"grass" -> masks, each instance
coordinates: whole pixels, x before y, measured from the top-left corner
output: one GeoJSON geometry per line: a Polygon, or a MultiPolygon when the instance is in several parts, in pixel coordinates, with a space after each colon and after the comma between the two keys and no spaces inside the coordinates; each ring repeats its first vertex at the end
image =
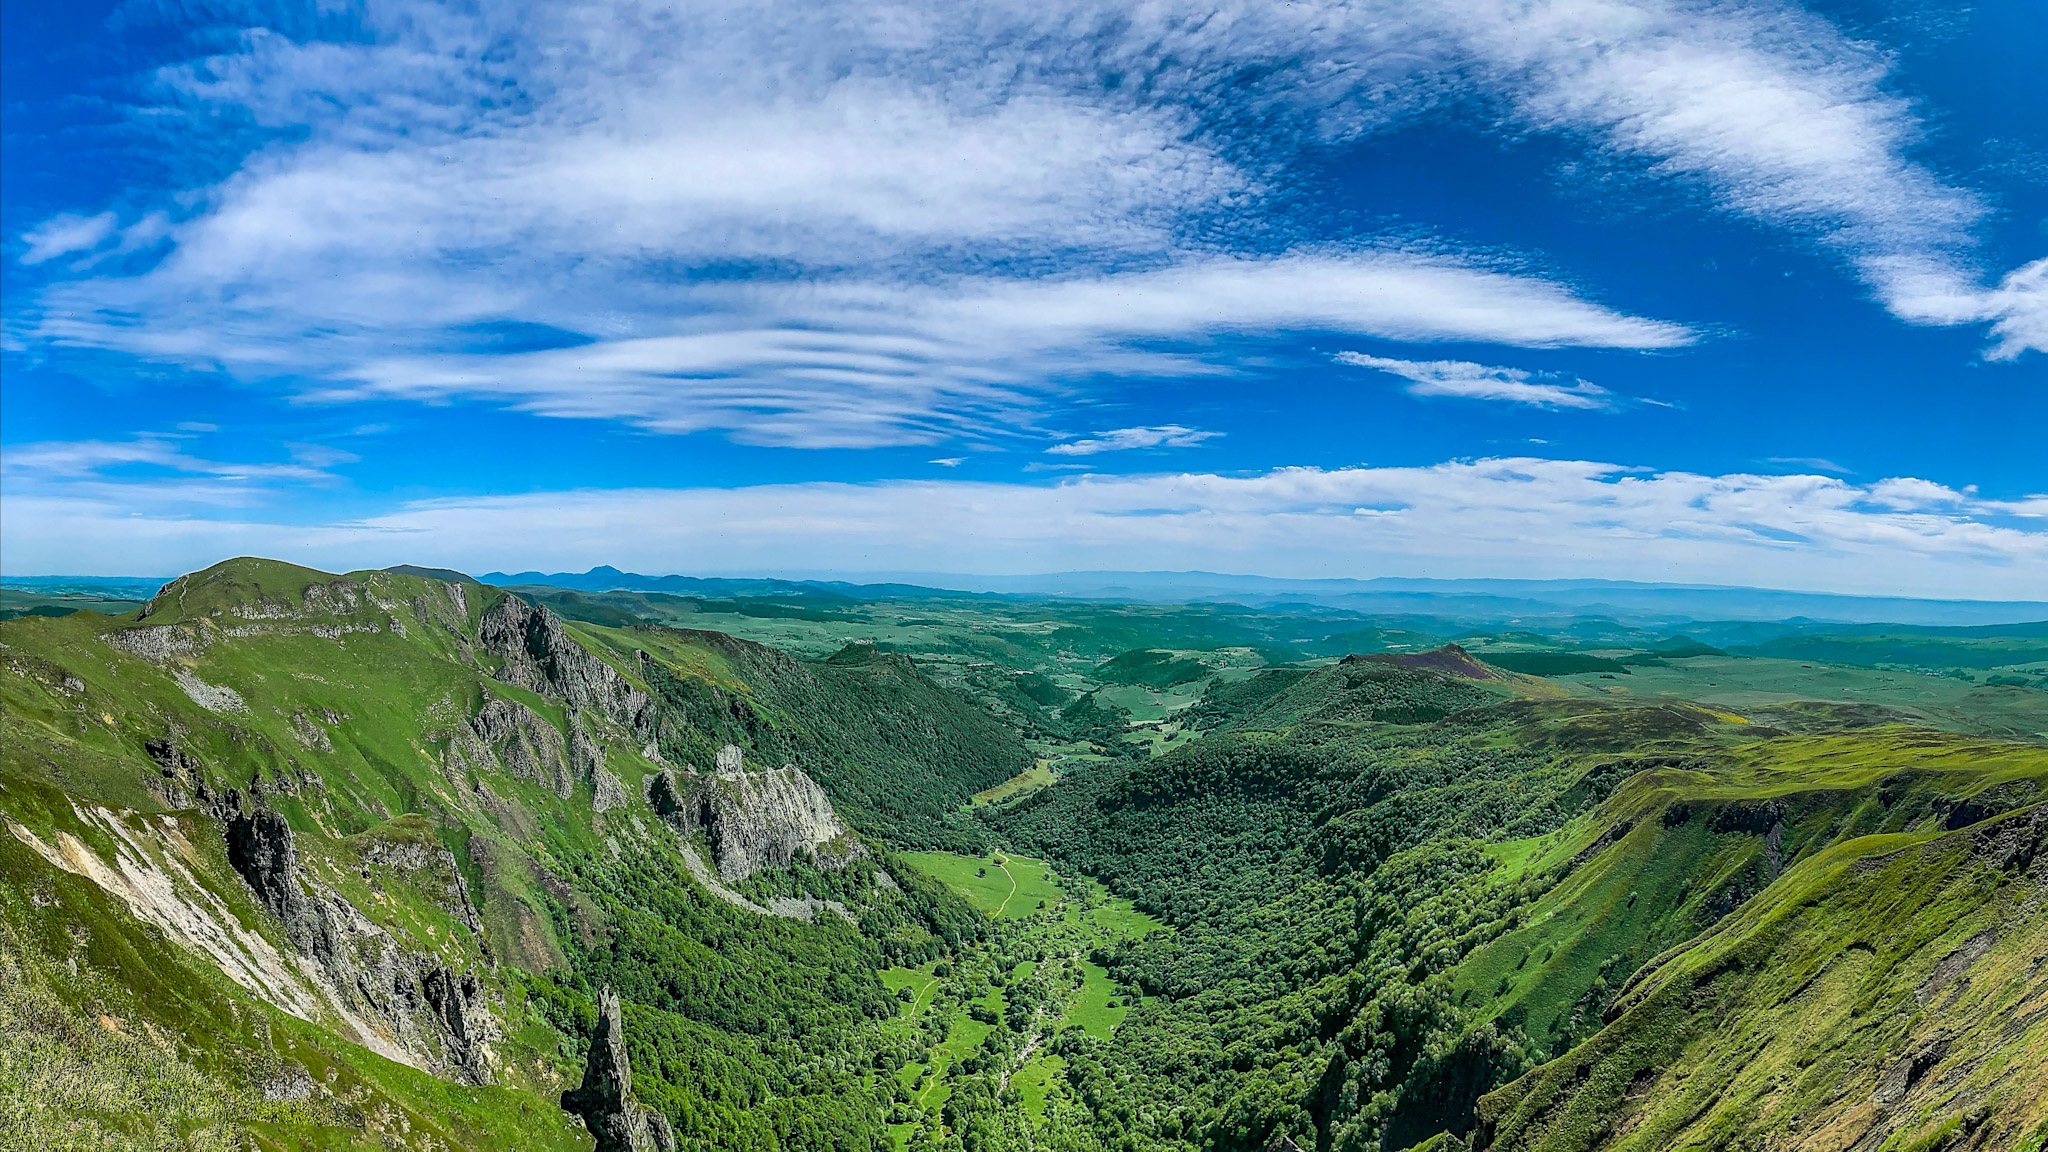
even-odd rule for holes
{"type": "Polygon", "coordinates": [[[1593,1147],[1649,1151],[1749,1147],[1794,1130],[1827,1147],[1920,1147],[1954,1122],[1978,1128],[1972,1147],[2015,1147],[2048,1120],[2048,1020],[2038,1012],[2038,957],[2048,954],[2048,911],[2040,876],[2005,871],[1999,844],[2025,832],[2028,812],[2006,818],[2007,833],[1976,827],[1935,835],[1876,835],[1837,843],[1796,865],[1772,888],[1637,982],[1618,1002],[1619,1019],[1585,1044],[1488,1098],[1482,1105],[1500,1151],[1593,1147]],[[1916,1078],[1899,1076],[1900,1061],[1940,1039],[1944,1044],[1916,1078]],[[1890,1083],[1887,1107],[1869,1109],[1870,1086],[1890,1083]]]}
{"type": "Polygon", "coordinates": [[[1073,1006],[1063,1019],[1063,1023],[1079,1026],[1092,1035],[1106,1039],[1130,1012],[1129,1006],[1119,1000],[1116,1007],[1109,1006],[1117,997],[1117,991],[1106,970],[1090,961],[1083,959],[1078,962],[1085,976],[1073,1006]]]}
{"type": "Polygon", "coordinates": [[[1523,1029],[1540,1046],[1555,1053],[1599,1030],[1601,1012],[1635,970],[1668,948],[1682,944],[1803,861],[1855,837],[1893,836],[1900,847],[1941,831],[1943,815],[1966,798],[1992,813],[2048,782],[2048,747],[1886,726],[1848,734],[1776,738],[1735,746],[1691,767],[1654,768],[1635,773],[1597,813],[1545,836],[1484,845],[1509,884],[1535,877],[1549,889],[1492,939],[1473,949],[1453,972],[1453,991],[1460,1003],[1523,1029]],[[1775,845],[1766,844],[1763,824],[1777,824],[1775,845]],[[1757,822],[1749,816],[1767,806],[1776,814],[1757,822]]]}
{"type": "Polygon", "coordinates": [[[1580,692],[1678,698],[1749,714],[1800,701],[1851,703],[1898,710],[1907,719],[1958,732],[2048,740],[2048,694],[2034,688],[1986,686],[1941,675],[1776,658],[1703,656],[1670,661],[1664,666],[1634,666],[1629,675],[1606,681],[1594,673],[1555,678],[1580,692]]]}
{"type": "Polygon", "coordinates": [[[1058,778],[1049,761],[1041,759],[1029,769],[993,787],[975,794],[971,801],[972,806],[980,806],[1002,803],[1052,785],[1058,778]]]}
{"type": "MultiPolygon", "coordinates": [[[[1028,1038],[1012,1034],[1010,1080],[1031,1123],[1042,1120],[1052,1100],[1070,1091],[1063,1076],[1065,1062],[1050,1050],[1050,1037],[1076,1027],[1105,1040],[1132,1010],[1132,1001],[1088,955],[1099,946],[1165,929],[1157,920],[1108,895],[1098,882],[1084,877],[1054,877],[1045,861],[1002,853],[986,858],[934,852],[903,854],[904,860],[954,889],[995,922],[996,933],[991,942],[954,958],[949,976],[938,976],[935,962],[918,969],[889,969],[880,974],[888,987],[911,989],[915,995],[900,1017],[903,1026],[943,1031],[943,1039],[933,1045],[931,1063],[914,1062],[898,1070],[899,1083],[916,1088],[914,1101],[935,1114],[949,1096],[948,1073],[1002,1027],[974,1019],[968,1011],[976,1005],[1002,1016],[1008,989],[1036,981],[1050,991],[1052,1012],[1027,1026],[1039,1037],[1028,1058],[1017,1059],[1028,1038]],[[1000,957],[1027,957],[1007,967],[1000,957]],[[991,978],[1000,970],[1001,987],[991,978]]],[[[892,1125],[892,1138],[902,1145],[916,1124],[892,1125]]]]}
{"type": "Polygon", "coordinates": [[[1101,688],[1101,699],[1129,710],[1134,721],[1160,721],[1168,719],[1200,699],[1210,680],[1205,678],[1170,689],[1157,689],[1140,685],[1114,685],[1101,688]]]}
{"type": "Polygon", "coordinates": [[[904,852],[903,859],[954,889],[987,915],[1000,919],[1022,919],[1062,899],[1062,889],[1047,877],[1047,862],[998,852],[984,859],[947,852],[904,852]]]}

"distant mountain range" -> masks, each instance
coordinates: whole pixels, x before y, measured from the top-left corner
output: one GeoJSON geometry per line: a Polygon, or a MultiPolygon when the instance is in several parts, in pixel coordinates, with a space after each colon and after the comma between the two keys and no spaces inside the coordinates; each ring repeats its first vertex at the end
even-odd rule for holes
{"type": "MultiPolygon", "coordinates": [[[[862,601],[990,596],[1067,598],[1156,603],[1224,602],[1271,610],[1294,606],[1355,611],[1363,615],[1425,615],[1493,624],[1590,616],[1653,624],[1695,621],[1772,621],[1957,627],[2048,621],[2048,601],[1941,600],[1607,580],[1424,579],[1417,578],[1295,579],[1203,572],[1075,572],[1014,576],[987,576],[929,573],[889,573],[867,580],[827,572],[806,578],[647,575],[601,565],[583,573],[489,572],[476,579],[495,586],[543,586],[586,592],[622,590],[724,599],[769,598],[862,601]]],[[[14,588],[144,599],[168,577],[7,576],[3,583],[14,588]]],[[[390,570],[446,578],[465,578],[455,570],[402,565],[390,570]]]]}
{"type": "Polygon", "coordinates": [[[1223,601],[1270,609],[1293,603],[1369,614],[1422,614],[1505,622],[1566,616],[1610,616],[1620,619],[1666,622],[1694,620],[1810,620],[1817,623],[1889,623],[1926,626],[1970,626],[2048,620],[2048,601],[1939,600],[1602,580],[1291,579],[1199,572],[1080,572],[1019,576],[979,576],[921,573],[887,574],[892,578],[871,584],[842,578],[764,579],[645,576],[602,565],[585,573],[488,573],[480,579],[494,585],[542,585],[579,591],[632,590],[721,597],[782,596],[876,600],[984,594],[1153,602],[1223,601]]]}

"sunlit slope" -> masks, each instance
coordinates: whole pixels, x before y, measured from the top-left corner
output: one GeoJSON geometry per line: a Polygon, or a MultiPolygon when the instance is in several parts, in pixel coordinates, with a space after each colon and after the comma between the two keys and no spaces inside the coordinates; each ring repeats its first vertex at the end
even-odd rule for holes
{"type": "Polygon", "coordinates": [[[763,915],[707,891],[685,865],[686,844],[649,807],[642,784],[662,767],[709,768],[717,747],[735,743],[752,769],[795,763],[849,803],[854,828],[947,841],[942,816],[1031,762],[1017,738],[896,658],[807,663],[716,634],[567,625],[483,585],[383,571],[337,575],[243,558],[176,580],[135,615],[19,619],[0,625],[0,861],[6,884],[0,908],[0,1097],[24,1106],[3,1116],[17,1131],[90,1132],[119,1146],[180,1131],[194,1147],[230,1146],[255,1135],[287,1146],[572,1147],[586,1140],[554,1104],[576,1075],[598,985],[621,989],[643,1099],[669,1111],[692,1146],[785,1147],[791,1132],[878,1133],[882,1106],[873,1050],[889,1043],[870,1023],[888,1004],[875,970],[900,961],[922,962],[973,930],[967,907],[913,872],[884,885],[885,849],[801,882],[860,921],[763,915]],[[283,882],[265,899],[222,838],[239,813],[263,813],[290,842],[283,882]]]}
{"type": "Polygon", "coordinates": [[[1675,954],[1740,910],[1780,898],[1808,862],[1874,837],[1937,838],[2039,802],[2048,790],[2048,747],[1814,714],[1816,732],[1794,733],[1733,711],[1673,699],[1508,697],[1457,674],[1353,660],[1325,669],[1276,670],[1210,692],[1202,706],[1210,735],[1162,758],[1082,770],[992,816],[1019,845],[1063,854],[1177,929],[1113,957],[1112,972],[1158,997],[1124,1024],[1109,1047],[1119,1081],[1103,1091],[1136,1118],[1121,1125],[1138,1142],[1180,1149],[1266,1148],[1281,1134],[1303,1148],[1395,1149],[1474,1136],[1475,1100],[1591,1039],[1636,971],[1675,954]]]}
{"type": "Polygon", "coordinates": [[[1887,728],[1821,737],[1781,737],[1705,754],[1604,757],[1591,760],[1581,777],[1580,791],[1612,795],[1598,809],[1545,837],[1497,848],[1514,878],[1535,877],[1548,886],[1544,896],[1518,914],[1516,927],[1467,955],[1454,971],[1459,1000],[1523,1030],[1544,1053],[1560,1054],[1601,1027],[1601,1014],[1633,973],[1668,949],[1685,943],[1781,880],[1796,864],[1851,839],[1886,833],[1928,834],[1964,826],[2035,801],[2048,792],[2048,748],[1903,728],[1887,728]]]}
{"type": "Polygon", "coordinates": [[[1779,1148],[2038,1148],[2048,1119],[2048,845],[2048,810],[2037,805],[1958,830],[1858,836],[1798,862],[1776,883],[1697,942],[1643,971],[1610,1010],[1611,1023],[1583,1045],[1482,1100],[1474,1148],[1504,1150],[1779,1148]]]}

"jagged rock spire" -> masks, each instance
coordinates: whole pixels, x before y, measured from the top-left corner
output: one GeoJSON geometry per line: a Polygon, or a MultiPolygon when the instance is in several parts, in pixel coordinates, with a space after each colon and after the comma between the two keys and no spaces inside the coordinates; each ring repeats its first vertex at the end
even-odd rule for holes
{"type": "Polygon", "coordinates": [[[562,1095],[562,1108],[583,1117],[596,1142],[596,1152],[673,1152],[676,1142],[666,1117],[640,1107],[632,1098],[630,1062],[625,1043],[620,1000],[609,986],[600,991],[598,1016],[590,1037],[589,1054],[582,1086],[562,1095]]]}

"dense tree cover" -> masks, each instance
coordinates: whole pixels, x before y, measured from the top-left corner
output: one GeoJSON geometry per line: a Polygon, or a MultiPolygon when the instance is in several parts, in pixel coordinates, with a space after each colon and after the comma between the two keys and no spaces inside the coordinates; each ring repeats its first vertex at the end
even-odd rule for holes
{"type": "Polygon", "coordinates": [[[1146,746],[1126,739],[1132,715],[1129,710],[1102,697],[1100,693],[1089,693],[1075,700],[1060,713],[1059,720],[1070,738],[1089,740],[1105,754],[1112,756],[1138,757],[1146,753],[1146,746]]]}
{"type": "Polygon", "coordinates": [[[1163,689],[1200,680],[1212,671],[1206,664],[1194,658],[1177,656],[1172,652],[1149,649],[1139,649],[1120,654],[1097,666],[1095,678],[1106,684],[1139,685],[1163,689]]]}
{"type": "Polygon", "coordinates": [[[1192,727],[1213,731],[1244,729],[1279,729],[1309,721],[1328,724],[1376,721],[1400,724],[1431,723],[1452,714],[1494,703],[1499,697],[1478,685],[1459,679],[1401,668],[1369,657],[1349,657],[1335,666],[1312,670],[1273,668],[1240,683],[1215,683],[1189,712],[1185,722],[1192,727]]]}
{"type": "Polygon", "coordinates": [[[892,964],[919,963],[970,943],[986,930],[986,920],[941,886],[902,866],[898,887],[875,883],[875,864],[864,860],[837,872],[801,866],[768,882],[782,890],[841,900],[857,916],[854,924],[827,912],[814,922],[758,915],[712,897],[690,881],[674,846],[658,843],[606,857],[561,862],[578,887],[598,894],[602,930],[578,934],[564,918],[561,935],[572,942],[570,971],[528,981],[529,1000],[565,1035],[577,1039],[588,1034],[597,988],[612,986],[626,1005],[627,1036],[639,1098],[669,1116],[686,1148],[780,1152],[868,1152],[888,1146],[883,1124],[896,1092],[888,1073],[912,1055],[875,1025],[899,1007],[874,973],[892,964]]]}
{"type": "Polygon", "coordinates": [[[1465,689],[1429,675],[1357,666],[1324,674],[1268,673],[1273,681],[1210,701],[1222,732],[1153,761],[1104,764],[997,814],[996,825],[1022,850],[1053,854],[1091,873],[1177,929],[1097,957],[1146,1000],[1106,1044],[1072,1040],[1067,1077],[1105,1147],[1256,1148],[1285,1131],[1306,1149],[1403,1148],[1438,1131],[1469,1128],[1476,1097],[1529,1067],[1535,1052],[1527,1039],[1454,1002],[1444,971],[1475,946],[1506,931],[1545,881],[1509,886],[1478,842],[1542,834],[1590,801],[1563,758],[1523,748],[1511,716],[1467,715],[1454,724],[1384,724],[1357,717],[1439,704],[1465,689]],[[1288,721],[1270,728],[1251,727],[1263,715],[1288,721]]]}
{"type": "Polygon", "coordinates": [[[976,662],[963,668],[951,665],[936,665],[929,671],[950,673],[943,682],[958,689],[992,714],[1005,720],[1027,737],[1047,737],[1059,740],[1072,739],[1070,728],[1060,717],[1061,711],[1075,701],[1075,695],[1041,673],[1029,670],[1020,671],[989,662],[976,662]]]}
{"type": "Polygon", "coordinates": [[[707,768],[718,744],[739,743],[760,763],[798,763],[823,786],[854,828],[908,844],[977,847],[948,817],[965,799],[1030,767],[1031,757],[1015,731],[924,674],[908,658],[864,644],[850,645],[823,662],[801,662],[766,647],[716,633],[649,627],[637,634],[678,644],[684,651],[708,651],[736,676],[731,684],[670,666],[684,654],[657,649],[639,661],[639,671],[664,707],[661,749],[670,761],[707,768]]]}

